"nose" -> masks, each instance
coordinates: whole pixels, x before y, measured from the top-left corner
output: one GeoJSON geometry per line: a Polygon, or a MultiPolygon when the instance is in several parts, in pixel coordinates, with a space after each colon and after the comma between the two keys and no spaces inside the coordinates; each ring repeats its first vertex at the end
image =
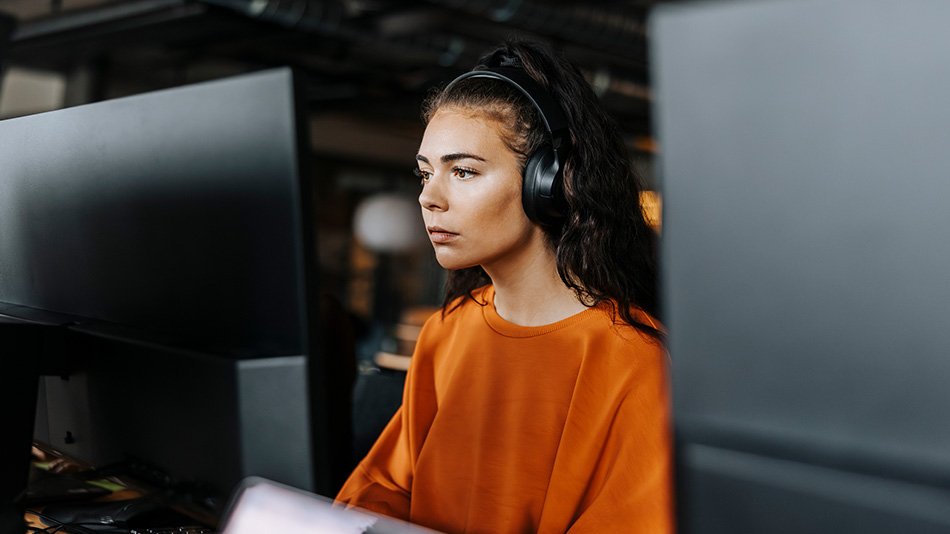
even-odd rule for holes
{"type": "Polygon", "coordinates": [[[440,180],[433,176],[423,187],[422,191],[419,196],[419,203],[423,209],[430,211],[445,211],[448,206],[447,199],[440,180]]]}

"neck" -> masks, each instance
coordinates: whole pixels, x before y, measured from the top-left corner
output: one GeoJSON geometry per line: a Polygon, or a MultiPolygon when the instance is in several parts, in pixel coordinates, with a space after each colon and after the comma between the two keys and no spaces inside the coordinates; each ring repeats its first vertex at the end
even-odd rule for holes
{"type": "Polygon", "coordinates": [[[540,326],[552,323],[571,316],[586,309],[571,289],[566,286],[557,273],[555,256],[551,250],[544,245],[541,250],[526,250],[520,257],[501,265],[488,265],[482,266],[491,279],[495,290],[494,305],[499,315],[507,321],[523,326],[540,326]]]}

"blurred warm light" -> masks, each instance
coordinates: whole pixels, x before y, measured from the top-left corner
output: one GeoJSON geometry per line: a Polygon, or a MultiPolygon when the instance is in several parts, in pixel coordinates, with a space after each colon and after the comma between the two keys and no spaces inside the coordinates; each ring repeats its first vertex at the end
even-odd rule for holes
{"type": "Polygon", "coordinates": [[[656,154],[659,150],[659,146],[654,138],[647,136],[640,136],[633,139],[632,145],[635,150],[652,154],[656,154]]]}
{"type": "Polygon", "coordinates": [[[661,229],[662,213],[662,199],[660,193],[653,191],[643,191],[640,195],[640,201],[643,212],[647,222],[653,229],[659,233],[661,229]]]}

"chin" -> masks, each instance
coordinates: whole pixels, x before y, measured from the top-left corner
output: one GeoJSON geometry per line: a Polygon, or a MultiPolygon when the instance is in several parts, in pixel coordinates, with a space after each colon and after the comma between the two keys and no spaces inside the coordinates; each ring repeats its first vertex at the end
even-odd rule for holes
{"type": "Polygon", "coordinates": [[[461,270],[479,265],[479,262],[467,261],[462,258],[454,257],[450,254],[436,252],[435,256],[437,261],[441,267],[447,270],[461,270]]]}

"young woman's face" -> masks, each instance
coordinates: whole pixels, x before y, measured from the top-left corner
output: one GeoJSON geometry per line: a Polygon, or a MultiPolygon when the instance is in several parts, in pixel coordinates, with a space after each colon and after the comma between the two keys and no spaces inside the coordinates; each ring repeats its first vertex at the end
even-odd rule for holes
{"type": "Polygon", "coordinates": [[[527,218],[521,204],[522,179],[520,165],[516,155],[502,141],[500,123],[464,109],[444,108],[437,111],[428,124],[417,157],[417,163],[423,186],[419,199],[424,220],[438,261],[443,268],[455,270],[480,265],[490,271],[490,266],[533,250],[529,245],[543,238],[542,230],[527,218]]]}

